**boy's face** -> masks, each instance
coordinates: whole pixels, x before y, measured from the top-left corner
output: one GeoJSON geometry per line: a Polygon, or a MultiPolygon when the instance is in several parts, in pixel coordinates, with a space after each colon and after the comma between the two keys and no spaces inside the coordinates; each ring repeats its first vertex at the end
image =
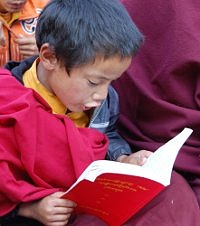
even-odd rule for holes
{"type": "Polygon", "coordinates": [[[104,60],[101,58],[97,58],[94,63],[81,66],[77,68],[72,69],[68,74],[64,67],[57,66],[51,76],[48,77],[47,85],[49,89],[53,92],[68,109],[75,112],[79,112],[91,109],[91,108],[98,107],[107,96],[110,83],[120,77],[123,72],[128,68],[131,62],[131,58],[122,59],[118,57],[114,57],[104,60]]]}
{"type": "Polygon", "coordinates": [[[11,12],[9,13],[17,12],[21,11],[21,10],[26,2],[28,1],[26,0],[0,0],[0,12],[4,13],[11,12]]]}

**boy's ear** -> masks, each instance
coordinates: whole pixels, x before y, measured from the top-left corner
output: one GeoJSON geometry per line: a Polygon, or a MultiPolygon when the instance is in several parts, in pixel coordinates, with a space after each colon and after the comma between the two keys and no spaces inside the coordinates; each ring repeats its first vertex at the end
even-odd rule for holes
{"type": "Polygon", "coordinates": [[[49,43],[46,43],[42,45],[40,49],[40,53],[39,54],[40,60],[43,64],[43,65],[47,70],[51,70],[55,68],[57,66],[58,62],[57,57],[56,59],[55,53],[52,47],[50,47],[49,43]]]}

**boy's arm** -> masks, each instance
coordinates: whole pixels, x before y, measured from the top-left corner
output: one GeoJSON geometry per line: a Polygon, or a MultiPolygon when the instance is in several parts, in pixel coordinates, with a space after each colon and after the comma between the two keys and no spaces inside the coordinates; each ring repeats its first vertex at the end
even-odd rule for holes
{"type": "Polygon", "coordinates": [[[39,200],[32,202],[21,204],[17,215],[21,216],[35,219],[37,220],[45,225],[50,225],[54,222],[56,226],[59,223],[60,226],[65,226],[68,222],[71,215],[71,214],[76,206],[76,205],[73,201],[59,198],[63,195],[63,192],[57,192],[55,193],[47,196],[39,200]]]}
{"type": "Polygon", "coordinates": [[[116,126],[117,121],[119,116],[119,103],[118,96],[115,90],[111,87],[109,87],[109,93],[107,101],[108,101],[108,108],[110,113],[109,124],[105,131],[105,134],[108,136],[109,140],[109,145],[107,155],[107,159],[112,160],[117,160],[120,156],[125,155],[130,155],[132,152],[129,145],[128,144],[119,134],[117,131],[116,126]]]}
{"type": "Polygon", "coordinates": [[[109,93],[107,101],[108,105],[109,113],[110,113],[109,124],[104,133],[108,136],[109,140],[109,145],[107,154],[106,158],[110,160],[112,160],[127,163],[139,165],[143,165],[146,161],[148,157],[153,153],[145,150],[141,150],[134,153],[133,152],[130,147],[128,143],[121,137],[116,128],[116,124],[119,116],[119,104],[118,96],[115,90],[111,87],[109,89],[109,93]]]}
{"type": "Polygon", "coordinates": [[[105,133],[108,137],[109,140],[109,144],[106,158],[110,160],[116,160],[120,157],[126,155],[130,155],[132,152],[129,145],[128,144],[118,133],[113,127],[109,125],[109,126],[105,133]]]}
{"type": "Polygon", "coordinates": [[[133,164],[138,165],[143,165],[146,161],[148,157],[152,154],[152,152],[145,150],[141,150],[134,153],[133,154],[130,148],[130,147],[126,141],[120,136],[115,128],[116,120],[111,120],[112,122],[110,126],[107,129],[106,135],[108,136],[109,140],[109,145],[107,154],[106,158],[110,160],[113,160],[121,162],[133,164]]]}

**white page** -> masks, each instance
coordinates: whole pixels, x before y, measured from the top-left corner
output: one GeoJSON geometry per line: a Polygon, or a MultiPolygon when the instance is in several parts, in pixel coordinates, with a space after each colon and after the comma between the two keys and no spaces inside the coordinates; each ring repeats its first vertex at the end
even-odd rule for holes
{"type": "Polygon", "coordinates": [[[189,128],[185,128],[183,131],[159,148],[148,158],[146,163],[142,166],[145,168],[153,170],[160,177],[159,181],[166,186],[170,184],[171,174],[176,157],[179,151],[185,142],[191,134],[193,130],[189,128]]]}
{"type": "Polygon", "coordinates": [[[129,175],[144,177],[159,182],[159,176],[152,171],[147,168],[144,168],[141,166],[130,164],[113,161],[107,160],[97,160],[90,164],[86,169],[81,175],[75,183],[68,189],[66,193],[70,190],[77,184],[82,180],[84,179],[88,180],[92,182],[95,181],[96,177],[97,177],[102,174],[107,173],[113,173],[129,175]]]}
{"type": "Polygon", "coordinates": [[[146,163],[142,166],[135,165],[124,163],[106,160],[99,160],[95,161],[89,165],[74,184],[69,188],[67,192],[73,188],[78,182],[84,179],[88,180],[92,182],[100,175],[104,173],[113,173],[124,174],[128,175],[139,176],[153,180],[159,182],[165,186],[170,184],[171,174],[174,162],[179,151],[182,146],[187,139],[192,133],[192,129],[186,128],[184,130],[155,151],[148,159],[146,163]]]}

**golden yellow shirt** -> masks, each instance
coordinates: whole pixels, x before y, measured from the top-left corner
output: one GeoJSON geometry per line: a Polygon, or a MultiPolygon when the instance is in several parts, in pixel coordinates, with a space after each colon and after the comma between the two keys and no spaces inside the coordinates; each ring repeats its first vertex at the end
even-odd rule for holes
{"type": "Polygon", "coordinates": [[[36,60],[33,64],[31,68],[24,73],[23,78],[24,85],[28,88],[31,88],[41,95],[50,106],[52,109],[53,113],[58,114],[66,115],[75,123],[77,127],[85,127],[88,125],[89,121],[89,119],[86,113],[82,112],[77,112],[79,113],[73,112],[71,112],[66,114],[67,110],[67,108],[62,104],[58,98],[45,87],[41,84],[37,77],[36,69],[37,61],[39,60],[36,60]]]}

